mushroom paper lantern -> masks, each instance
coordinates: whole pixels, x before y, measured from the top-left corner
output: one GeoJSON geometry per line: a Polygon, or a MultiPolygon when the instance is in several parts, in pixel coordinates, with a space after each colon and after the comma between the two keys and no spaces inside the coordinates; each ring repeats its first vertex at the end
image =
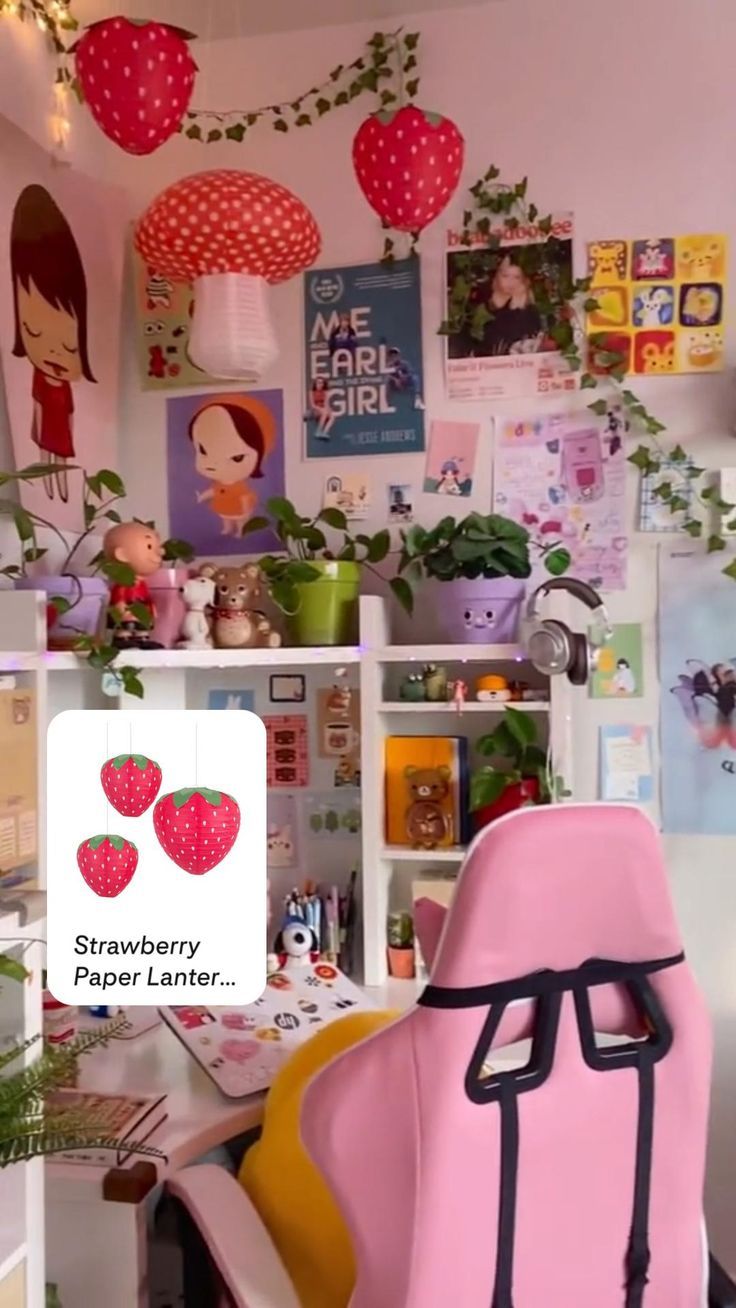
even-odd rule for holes
{"type": "Polygon", "coordinates": [[[143,155],[153,152],[178,130],[191,99],[197,67],[187,45],[193,34],[162,22],[136,22],[120,16],[97,22],[88,27],[73,47],[79,84],[94,119],[105,134],[129,154],[143,155]]]}
{"type": "Polygon", "coordinates": [[[304,203],[282,185],[260,175],[238,170],[217,170],[194,174],[179,180],[155,198],[136,226],[135,245],[149,267],[165,277],[194,284],[194,305],[188,351],[192,362],[212,377],[254,382],[277,359],[278,348],[268,312],[267,284],[284,281],[311,266],[321,249],[321,236],[314,217],[304,203]]]}
{"type": "Polygon", "coordinates": [[[457,188],[464,160],[464,139],[454,123],[438,114],[426,112],[410,104],[394,112],[382,111],[371,115],[360,127],[353,141],[353,163],[358,182],[367,200],[386,226],[402,232],[419,232],[436,218],[447,205],[457,188]]]}

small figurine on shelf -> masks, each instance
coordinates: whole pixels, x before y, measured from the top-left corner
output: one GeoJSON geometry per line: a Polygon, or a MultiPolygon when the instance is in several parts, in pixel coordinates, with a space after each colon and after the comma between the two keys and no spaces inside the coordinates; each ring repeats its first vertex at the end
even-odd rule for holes
{"type": "Polygon", "coordinates": [[[286,916],[274,943],[274,952],[278,955],[281,968],[305,966],[319,959],[319,944],[314,929],[298,916],[286,916]]]}
{"type": "Polygon", "coordinates": [[[215,581],[215,605],[212,631],[215,647],[220,649],[263,648],[274,648],[281,645],[281,635],[274,630],[268,618],[256,606],[262,595],[262,575],[257,564],[241,564],[237,566],[222,566],[206,562],[200,569],[200,575],[215,581]]]}
{"type": "Polygon", "coordinates": [[[147,581],[161,566],[163,555],[161,539],[155,529],[143,523],[133,521],[115,525],[106,532],[103,541],[103,553],[108,563],[122,565],[134,574],[132,582],[112,582],[110,589],[110,608],[117,614],[111,643],[118,648],[160,649],[161,645],[151,639],[150,632],[155,616],[155,607],[147,581]],[[142,611],[148,614],[148,623],[141,617],[142,611]]]}
{"type": "Polygon", "coordinates": [[[452,701],[458,712],[461,712],[467,699],[468,689],[466,682],[461,679],[456,679],[452,684],[452,701]]]}
{"type": "Polygon", "coordinates": [[[181,649],[213,649],[213,641],[209,613],[214,604],[215,592],[215,583],[211,578],[200,574],[189,578],[184,584],[182,593],[187,612],[182,622],[181,638],[178,644],[181,649]]]}
{"type": "Polygon", "coordinates": [[[442,844],[447,844],[450,833],[450,823],[444,805],[450,792],[451,771],[449,767],[421,768],[410,765],[405,768],[405,776],[411,801],[406,812],[406,831],[414,849],[433,849],[442,844]]]}
{"type": "Polygon", "coordinates": [[[525,694],[529,688],[528,683],[516,680],[513,680],[508,683],[508,688],[510,693],[509,698],[509,702],[522,702],[525,694]]]}
{"type": "Polygon", "coordinates": [[[416,673],[411,673],[404,677],[400,685],[399,692],[399,699],[411,702],[424,702],[427,697],[425,682],[422,676],[416,673]]]}
{"type": "Polygon", "coordinates": [[[478,701],[485,702],[509,702],[513,697],[507,680],[503,675],[488,674],[478,678],[476,682],[476,693],[478,701]]]}
{"type": "Polygon", "coordinates": [[[426,693],[426,699],[431,702],[446,702],[448,698],[448,684],[446,670],[433,664],[426,664],[423,670],[423,681],[426,693]]]}

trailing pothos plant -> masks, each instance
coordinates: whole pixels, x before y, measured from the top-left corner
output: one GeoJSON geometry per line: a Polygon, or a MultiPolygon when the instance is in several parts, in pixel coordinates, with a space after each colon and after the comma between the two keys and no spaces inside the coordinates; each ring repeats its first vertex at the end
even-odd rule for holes
{"type": "Polygon", "coordinates": [[[258,560],[268,591],[275,604],[287,615],[295,615],[300,605],[298,586],[319,580],[324,575],[314,564],[318,561],[353,562],[377,572],[376,565],[384,561],[390,552],[391,540],[388,528],[370,536],[364,533],[353,534],[345,514],[337,508],[325,507],[316,516],[301,515],[291,501],[282,497],[272,497],[266,503],[267,516],[254,517],[244,527],[243,536],[269,529],[275,533],[284,549],[282,554],[268,553],[258,560]],[[325,526],[343,537],[338,543],[331,545],[324,531],[325,526]]]}
{"type": "MultiPolygon", "coordinates": [[[[0,574],[14,581],[28,575],[29,565],[38,564],[48,553],[48,547],[39,545],[39,532],[51,533],[60,543],[64,553],[57,574],[76,582],[76,594],[70,598],[51,594],[48,603],[48,618],[50,622],[72,611],[82,598],[82,588],[72,566],[83,544],[93,535],[102,533],[111,525],[120,523],[122,519],[117,507],[126,497],[125,485],[119,474],[108,468],[92,473],[82,473],[82,510],[84,529],[71,542],[55,524],[38,513],[22,505],[17,498],[5,498],[0,493],[0,515],[12,519],[20,546],[19,561],[0,567],[0,574]]],[[[110,640],[80,633],[72,645],[76,652],[87,655],[89,665],[103,671],[119,656],[120,651],[110,640]]],[[[46,479],[56,471],[77,471],[68,464],[36,463],[14,472],[0,472],[0,486],[17,489],[20,484],[46,479]]],[[[136,577],[128,565],[106,558],[100,550],[88,564],[91,575],[101,574],[110,582],[132,585],[136,577]]],[[[138,668],[116,665],[115,671],[125,692],[140,697],[144,694],[138,668]]],[[[187,542],[175,539],[166,541],[163,548],[164,561],[190,560],[194,551],[187,542]]],[[[129,606],[143,626],[151,626],[150,611],[143,605],[134,603],[129,606]]],[[[118,614],[110,607],[107,626],[114,629],[119,620],[118,614]]]]}
{"type": "MultiPolygon", "coordinates": [[[[728,532],[736,531],[736,506],[722,499],[715,488],[698,485],[705,470],[695,464],[680,443],[666,451],[660,439],[665,427],[626,384],[627,359],[615,345],[615,337],[606,332],[586,332],[586,317],[599,307],[591,277],[573,278],[569,270],[568,241],[555,227],[554,216],[543,213],[529,198],[527,177],[512,185],[502,181],[499,169],[492,165],[469,189],[470,200],[463,214],[461,244],[453,254],[451,277],[447,292],[447,312],[438,333],[480,342],[494,313],[489,304],[488,286],[499,264],[499,250],[523,230],[533,235],[533,243],[513,245],[514,260],[529,280],[541,322],[541,349],[558,350],[578,379],[582,391],[603,391],[587,405],[596,416],[603,417],[615,406],[620,408],[627,428],[639,441],[627,458],[643,476],[655,478],[652,494],[674,514],[682,515],[679,527],[693,538],[706,538],[709,553],[727,549],[727,541],[718,526],[710,531],[708,523],[724,521],[728,532]]],[[[724,573],[736,581],[736,558],[723,567],[724,573]]]]}
{"type": "Polygon", "coordinates": [[[406,610],[412,612],[414,590],[426,577],[448,583],[461,578],[528,578],[532,570],[531,549],[537,549],[551,575],[561,575],[568,569],[571,559],[569,552],[558,543],[538,544],[532,541],[526,528],[502,515],[473,513],[459,521],[448,515],[429,530],[416,523],[400,532],[402,544],[397,575],[389,584],[406,610]]]}

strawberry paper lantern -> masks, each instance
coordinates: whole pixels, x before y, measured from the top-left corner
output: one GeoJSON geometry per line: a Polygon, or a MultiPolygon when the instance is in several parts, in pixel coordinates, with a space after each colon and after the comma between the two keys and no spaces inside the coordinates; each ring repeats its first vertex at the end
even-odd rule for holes
{"type": "Polygon", "coordinates": [[[225,793],[202,787],[182,789],[164,796],[155,805],[153,816],[154,829],[160,844],[170,859],[187,872],[196,875],[204,874],[219,864],[232,848],[236,840],[240,825],[240,810],[235,800],[225,793]]]}
{"type": "Polygon", "coordinates": [[[287,280],[311,266],[321,249],[321,236],[314,217],[304,203],[282,185],[258,174],[237,170],[217,170],[194,174],[179,180],[155,198],[136,226],[135,244],[148,266],[164,277],[194,284],[194,306],[189,338],[189,354],[195,365],[215,377],[255,382],[279,354],[268,311],[267,284],[287,280]]]}
{"type": "Polygon", "coordinates": [[[156,798],[162,784],[162,771],[157,763],[140,754],[123,754],[107,760],[101,768],[101,784],[107,799],[117,812],[125,816],[138,817],[149,808],[156,798]]]}
{"type": "Polygon", "coordinates": [[[135,873],[138,863],[138,850],[132,842],[118,835],[100,834],[88,838],[79,845],[77,852],[77,861],[82,877],[91,890],[100,897],[116,897],[126,888],[135,873]]]}
{"type": "Polygon", "coordinates": [[[371,115],[360,127],[353,141],[353,162],[357,179],[366,198],[386,226],[399,231],[418,232],[434,220],[448,204],[458,185],[464,158],[464,139],[455,124],[440,115],[426,112],[410,104],[393,112],[382,111],[371,115]]]}
{"type": "Polygon", "coordinates": [[[119,16],[93,23],[74,46],[77,76],[85,99],[96,122],[103,132],[127,152],[138,155],[150,154],[177,131],[190,102],[197,68],[187,45],[193,34],[161,22],[138,22],[119,16]]]}

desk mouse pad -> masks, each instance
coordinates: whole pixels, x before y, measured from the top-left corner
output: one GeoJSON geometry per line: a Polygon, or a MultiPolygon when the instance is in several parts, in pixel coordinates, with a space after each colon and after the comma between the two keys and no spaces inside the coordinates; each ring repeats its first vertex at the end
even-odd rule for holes
{"type": "Polygon", "coordinates": [[[295,1048],[324,1025],[352,1011],[371,1010],[376,1007],[352,981],[330,963],[317,963],[312,965],[289,968],[270,975],[264,993],[250,1005],[221,1007],[194,1005],[162,1007],[159,1011],[166,1022],[225,1095],[236,1098],[267,1089],[281,1066],[295,1048]]]}

